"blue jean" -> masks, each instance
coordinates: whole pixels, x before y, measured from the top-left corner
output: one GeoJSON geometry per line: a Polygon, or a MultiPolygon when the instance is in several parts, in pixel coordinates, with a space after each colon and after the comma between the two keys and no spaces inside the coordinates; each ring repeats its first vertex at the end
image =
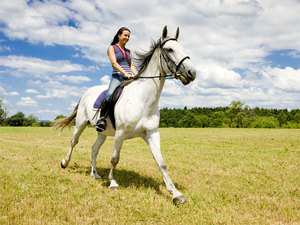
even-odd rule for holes
{"type": "Polygon", "coordinates": [[[112,74],[112,79],[111,79],[109,87],[105,98],[107,102],[108,101],[111,99],[111,98],[115,89],[120,85],[126,80],[128,79],[125,75],[121,74],[112,74]]]}

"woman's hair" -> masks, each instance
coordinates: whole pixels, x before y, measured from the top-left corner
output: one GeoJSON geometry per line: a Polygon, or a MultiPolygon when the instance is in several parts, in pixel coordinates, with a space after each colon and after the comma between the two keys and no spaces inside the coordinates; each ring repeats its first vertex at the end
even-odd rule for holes
{"type": "Polygon", "coordinates": [[[111,41],[111,45],[114,45],[118,43],[119,41],[118,35],[121,35],[123,32],[124,31],[126,30],[130,32],[130,30],[129,29],[125,27],[121,27],[118,31],[114,37],[112,43],[111,41]]]}

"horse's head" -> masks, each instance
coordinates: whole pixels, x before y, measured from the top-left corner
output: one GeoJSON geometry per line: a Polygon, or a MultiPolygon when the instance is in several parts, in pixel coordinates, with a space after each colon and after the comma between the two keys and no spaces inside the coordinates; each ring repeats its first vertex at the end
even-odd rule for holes
{"type": "Polygon", "coordinates": [[[186,85],[193,81],[196,77],[196,71],[191,61],[189,56],[186,55],[182,46],[178,41],[179,32],[179,28],[177,28],[176,34],[174,38],[167,37],[167,26],[165,26],[163,30],[160,48],[161,48],[161,69],[165,74],[169,73],[173,75],[176,79],[180,79],[183,84],[186,85]]]}

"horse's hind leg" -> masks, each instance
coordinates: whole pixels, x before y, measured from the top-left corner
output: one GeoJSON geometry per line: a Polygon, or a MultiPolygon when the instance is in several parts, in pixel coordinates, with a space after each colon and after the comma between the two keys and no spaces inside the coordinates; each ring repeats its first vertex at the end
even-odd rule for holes
{"type": "Polygon", "coordinates": [[[61,166],[62,168],[66,168],[67,167],[69,162],[71,158],[72,153],[75,146],[78,142],[79,138],[83,131],[86,127],[88,123],[85,120],[84,122],[76,124],[76,127],[74,131],[72,140],[71,141],[69,150],[66,156],[61,162],[61,166]]]}
{"type": "Polygon", "coordinates": [[[98,136],[92,148],[92,154],[91,152],[92,160],[92,165],[91,172],[91,176],[96,179],[100,179],[101,178],[99,174],[97,173],[96,164],[97,156],[99,152],[99,150],[102,145],[105,142],[106,138],[107,137],[99,132],[98,131],[98,136]]]}

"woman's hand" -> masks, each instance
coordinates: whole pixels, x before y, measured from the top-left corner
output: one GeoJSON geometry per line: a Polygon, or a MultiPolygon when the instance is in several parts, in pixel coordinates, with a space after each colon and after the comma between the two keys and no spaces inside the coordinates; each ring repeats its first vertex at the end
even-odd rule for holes
{"type": "Polygon", "coordinates": [[[135,76],[131,73],[126,72],[124,75],[129,79],[133,78],[135,76]]]}

